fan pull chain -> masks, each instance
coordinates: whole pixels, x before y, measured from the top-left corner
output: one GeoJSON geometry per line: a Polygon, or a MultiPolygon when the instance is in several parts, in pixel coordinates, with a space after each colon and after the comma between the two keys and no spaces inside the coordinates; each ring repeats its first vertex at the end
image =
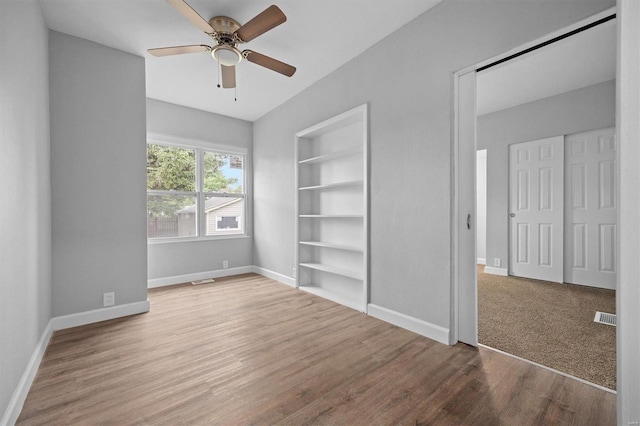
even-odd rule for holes
{"type": "Polygon", "coordinates": [[[218,76],[218,82],[217,87],[219,88],[221,87],[220,82],[220,70],[221,66],[218,62],[217,66],[218,76]]]}
{"type": "Polygon", "coordinates": [[[237,102],[237,84],[235,88],[234,86],[234,101],[237,102]]]}

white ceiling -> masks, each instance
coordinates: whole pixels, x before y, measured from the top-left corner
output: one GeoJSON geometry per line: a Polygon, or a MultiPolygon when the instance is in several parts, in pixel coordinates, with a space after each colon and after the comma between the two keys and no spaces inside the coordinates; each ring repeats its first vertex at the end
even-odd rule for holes
{"type": "Polygon", "coordinates": [[[148,97],[242,119],[254,121],[333,71],[442,0],[402,0],[401,4],[386,0],[186,0],[206,20],[217,15],[231,16],[242,24],[275,2],[289,19],[285,23],[242,46],[298,67],[296,74],[289,78],[249,62],[244,61],[237,66],[237,102],[234,102],[234,89],[217,89],[217,65],[208,53],[191,54],[157,58],[146,53],[147,48],[196,44],[211,44],[210,38],[199,30],[165,1],[157,0],[41,0],[45,20],[50,29],[79,37],[144,57],[146,61],[146,89],[148,97]]]}
{"type": "Polygon", "coordinates": [[[612,20],[525,55],[478,73],[477,80],[477,114],[482,115],[585,87],[602,82],[614,79],[616,71],[616,20],[612,20]]]}

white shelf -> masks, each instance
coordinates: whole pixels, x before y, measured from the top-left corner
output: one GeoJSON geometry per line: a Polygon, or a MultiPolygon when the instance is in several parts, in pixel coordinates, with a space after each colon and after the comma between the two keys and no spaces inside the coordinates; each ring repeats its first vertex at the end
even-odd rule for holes
{"type": "Polygon", "coordinates": [[[300,266],[324,272],[330,273],[347,277],[358,280],[364,279],[361,273],[345,269],[319,263],[300,263],[300,266]]]}
{"type": "Polygon", "coordinates": [[[338,219],[342,218],[353,219],[362,219],[365,217],[362,215],[337,215],[315,214],[300,214],[299,217],[302,218],[327,218],[334,219],[334,218],[338,219]]]}
{"type": "Polygon", "coordinates": [[[326,154],[305,159],[299,161],[299,164],[311,164],[330,161],[335,159],[347,157],[358,154],[362,154],[362,150],[358,147],[353,148],[341,151],[338,151],[326,154]]]}
{"type": "Polygon", "coordinates": [[[350,297],[331,291],[325,289],[312,284],[308,285],[301,285],[299,289],[323,298],[330,300],[334,302],[362,312],[363,312],[363,303],[360,301],[350,297]]]}
{"type": "Polygon", "coordinates": [[[303,290],[352,308],[366,313],[368,298],[368,269],[369,247],[368,212],[369,208],[368,161],[368,110],[366,104],[296,133],[295,171],[296,239],[296,285],[303,290]]]}
{"type": "Polygon", "coordinates": [[[362,253],[363,251],[362,247],[353,246],[347,245],[336,244],[332,243],[317,241],[300,241],[299,243],[303,245],[313,246],[318,247],[335,249],[340,250],[358,252],[362,253]]]}
{"type": "Polygon", "coordinates": [[[364,184],[364,180],[353,180],[355,181],[336,182],[336,183],[317,185],[302,187],[299,188],[300,191],[307,190],[315,190],[334,189],[352,186],[360,186],[364,184]]]}

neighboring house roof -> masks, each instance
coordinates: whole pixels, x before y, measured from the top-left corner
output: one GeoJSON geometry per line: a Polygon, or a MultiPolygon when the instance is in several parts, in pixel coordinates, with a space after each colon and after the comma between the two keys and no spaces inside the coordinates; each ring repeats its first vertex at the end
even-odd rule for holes
{"type": "MultiPolygon", "coordinates": [[[[205,203],[205,212],[207,213],[225,206],[232,204],[241,200],[243,198],[223,197],[212,197],[207,199],[205,203]]],[[[190,213],[195,213],[196,207],[195,204],[183,208],[175,212],[179,214],[190,213]]]]}

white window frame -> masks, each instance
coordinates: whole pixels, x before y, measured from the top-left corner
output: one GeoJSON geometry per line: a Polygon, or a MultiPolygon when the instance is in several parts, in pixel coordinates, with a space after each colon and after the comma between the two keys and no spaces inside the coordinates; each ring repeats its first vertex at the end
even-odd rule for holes
{"type": "Polygon", "coordinates": [[[245,148],[223,145],[153,133],[147,133],[147,145],[151,144],[195,150],[196,164],[195,172],[196,176],[196,192],[190,192],[159,190],[146,190],[146,195],[194,196],[196,200],[196,236],[152,238],[147,238],[147,242],[152,244],[165,243],[240,238],[248,237],[247,228],[247,201],[246,196],[247,192],[248,172],[246,167],[247,161],[247,152],[245,148]],[[242,193],[214,192],[204,192],[204,152],[211,152],[220,154],[242,156],[243,170],[242,193]],[[205,201],[207,197],[243,198],[243,204],[238,229],[229,229],[224,234],[214,235],[206,235],[207,228],[205,209],[205,201]]]}

